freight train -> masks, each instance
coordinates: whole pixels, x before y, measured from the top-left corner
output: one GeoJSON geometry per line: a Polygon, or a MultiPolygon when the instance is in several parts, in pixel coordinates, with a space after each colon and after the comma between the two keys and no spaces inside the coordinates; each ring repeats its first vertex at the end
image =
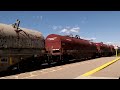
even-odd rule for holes
{"type": "Polygon", "coordinates": [[[41,32],[24,28],[19,27],[20,22],[18,19],[16,23],[11,25],[3,24],[1,22],[0,27],[0,73],[1,71],[10,70],[14,68],[14,67],[21,68],[27,68],[27,65],[34,65],[33,62],[38,64],[34,64],[36,65],[41,65],[41,63],[48,62],[46,63],[57,62],[68,61],[71,59],[76,59],[91,58],[98,56],[108,56],[113,55],[115,54],[115,50],[113,46],[111,45],[107,45],[102,43],[98,43],[92,42],[88,40],[82,39],[77,35],[75,37],[71,36],[63,36],[55,34],[52,34],[48,35],[45,39],[41,32]]]}

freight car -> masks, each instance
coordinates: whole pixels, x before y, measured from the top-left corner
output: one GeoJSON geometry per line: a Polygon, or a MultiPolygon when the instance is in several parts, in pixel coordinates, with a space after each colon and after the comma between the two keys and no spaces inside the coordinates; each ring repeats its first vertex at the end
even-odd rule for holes
{"type": "Polygon", "coordinates": [[[115,50],[113,45],[107,45],[102,43],[104,42],[99,42],[101,43],[95,43],[97,47],[99,56],[101,57],[102,56],[110,56],[115,54],[115,50]]]}
{"type": "Polygon", "coordinates": [[[42,33],[37,31],[24,28],[20,28],[19,26],[20,22],[18,19],[17,22],[15,24],[11,25],[3,24],[1,22],[0,27],[0,71],[4,71],[3,70],[11,69],[13,65],[14,66],[17,65],[15,66],[19,67],[19,63],[26,60],[28,58],[33,57],[37,57],[42,58],[44,55],[45,50],[44,49],[44,38],[42,34],[42,33]]]}
{"type": "Polygon", "coordinates": [[[50,62],[54,62],[50,60],[53,60],[59,62],[63,61],[64,58],[65,61],[69,61],[71,59],[78,59],[93,58],[93,57],[95,58],[97,56],[108,56],[109,52],[111,55],[114,51],[113,52],[113,48],[111,45],[111,50],[106,44],[100,43],[95,43],[88,40],[82,39],[77,35],[74,37],[67,36],[63,36],[55,34],[52,34],[48,35],[45,41],[45,47],[48,54],[48,58],[50,62]]]}
{"type": "Polygon", "coordinates": [[[117,52],[118,56],[120,56],[120,47],[118,47],[117,52]]]}
{"type": "Polygon", "coordinates": [[[111,55],[115,55],[115,49],[113,45],[109,45],[110,50],[109,54],[111,55]]]}

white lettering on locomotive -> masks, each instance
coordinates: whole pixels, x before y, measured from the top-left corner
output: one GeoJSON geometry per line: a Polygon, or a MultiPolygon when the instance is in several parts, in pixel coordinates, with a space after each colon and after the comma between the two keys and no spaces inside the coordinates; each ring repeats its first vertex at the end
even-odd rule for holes
{"type": "Polygon", "coordinates": [[[54,37],[52,38],[47,38],[47,40],[54,40],[58,37],[54,37]]]}
{"type": "Polygon", "coordinates": [[[65,40],[71,41],[71,39],[67,39],[65,40]]]}

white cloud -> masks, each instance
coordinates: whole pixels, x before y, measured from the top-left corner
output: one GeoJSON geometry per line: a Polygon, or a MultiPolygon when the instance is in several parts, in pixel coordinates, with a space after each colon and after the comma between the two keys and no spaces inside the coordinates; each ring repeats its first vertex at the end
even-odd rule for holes
{"type": "Polygon", "coordinates": [[[85,23],[84,19],[83,21],[82,19],[81,23],[85,23]]]}
{"type": "Polygon", "coordinates": [[[66,26],[67,29],[70,29],[70,26],[66,26]]]}
{"type": "Polygon", "coordinates": [[[33,16],[34,19],[41,20],[43,19],[43,16],[33,16]]]}
{"type": "Polygon", "coordinates": [[[58,26],[59,29],[63,28],[61,27],[63,26],[58,26]]]}
{"type": "Polygon", "coordinates": [[[79,27],[74,27],[76,28],[71,28],[70,31],[73,32],[77,33],[81,30],[80,29],[79,27]]]}
{"type": "Polygon", "coordinates": [[[106,42],[106,44],[112,44],[112,42],[106,42]]]}
{"type": "Polygon", "coordinates": [[[63,29],[59,32],[61,33],[65,33],[69,34],[71,32],[67,29],[63,29]]]}
{"type": "Polygon", "coordinates": [[[95,37],[91,38],[79,37],[86,40],[88,40],[93,41],[97,39],[95,37]]]}
{"type": "Polygon", "coordinates": [[[43,16],[40,16],[41,20],[43,19],[43,16]]]}
{"type": "Polygon", "coordinates": [[[87,20],[87,17],[83,17],[84,20],[87,20]]]}
{"type": "Polygon", "coordinates": [[[120,42],[103,42],[106,44],[115,46],[119,46],[120,48],[120,42]]]}
{"type": "Polygon", "coordinates": [[[61,30],[60,29],[60,33],[64,33],[68,34],[73,33],[79,33],[80,29],[80,27],[75,27],[71,28],[68,26],[66,27],[61,30]]]}
{"type": "Polygon", "coordinates": [[[117,43],[110,43],[115,46],[119,46],[120,48],[120,43],[116,42],[117,43]]]}
{"type": "Polygon", "coordinates": [[[92,40],[96,40],[96,38],[94,36],[93,38],[89,38],[92,40]]]}
{"type": "Polygon", "coordinates": [[[54,30],[58,28],[57,26],[54,26],[52,27],[54,30]]]}
{"type": "Polygon", "coordinates": [[[61,29],[63,27],[59,25],[60,26],[54,26],[56,25],[52,26],[52,29],[56,30],[57,29],[61,29]]]}

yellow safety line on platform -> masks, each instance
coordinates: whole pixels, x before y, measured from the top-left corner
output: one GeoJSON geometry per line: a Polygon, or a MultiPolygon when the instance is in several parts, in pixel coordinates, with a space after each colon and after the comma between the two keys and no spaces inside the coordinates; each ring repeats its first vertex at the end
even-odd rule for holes
{"type": "Polygon", "coordinates": [[[119,60],[120,58],[120,57],[118,58],[116,58],[116,59],[109,62],[99,67],[88,72],[80,76],[88,76],[96,72],[101,70],[106,67],[119,60]]]}

